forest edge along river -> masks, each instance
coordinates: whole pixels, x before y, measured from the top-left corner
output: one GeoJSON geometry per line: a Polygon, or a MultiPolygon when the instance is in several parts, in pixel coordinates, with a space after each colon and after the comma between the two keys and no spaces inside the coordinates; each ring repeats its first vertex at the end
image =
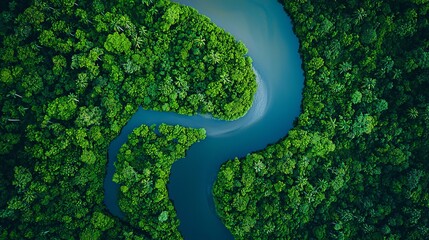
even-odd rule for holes
{"type": "Polygon", "coordinates": [[[162,123],[195,128],[204,128],[207,135],[206,139],[191,146],[187,153],[185,158],[175,162],[172,167],[168,189],[170,199],[172,199],[180,221],[179,229],[184,239],[232,239],[232,235],[225,227],[216,213],[211,190],[221,164],[226,161],[238,157],[243,157],[252,152],[264,149],[269,144],[274,143],[286,135],[300,111],[301,97],[303,85],[303,73],[301,67],[301,60],[298,53],[298,40],[293,33],[290,20],[279,3],[274,0],[238,0],[234,1],[226,0],[207,1],[189,0],[181,0],[176,2],[196,8],[202,14],[206,15],[216,24],[232,34],[236,39],[243,42],[249,50],[249,55],[253,60],[253,65],[257,74],[258,88],[252,107],[246,115],[236,121],[225,121],[217,120],[207,116],[185,116],[170,112],[161,112],[139,109],[132,117],[116,139],[110,144],[108,168],[104,184],[105,194],[105,203],[110,212],[114,215],[122,218],[123,214],[118,205],[118,198],[119,186],[111,180],[115,171],[114,163],[119,149],[126,141],[133,129],[143,124],[149,125],[162,123]]]}

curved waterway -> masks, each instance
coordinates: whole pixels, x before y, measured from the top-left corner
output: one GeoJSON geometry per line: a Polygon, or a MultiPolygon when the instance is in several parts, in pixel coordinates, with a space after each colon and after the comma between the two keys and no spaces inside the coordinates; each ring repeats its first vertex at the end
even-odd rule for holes
{"type": "Polygon", "coordinates": [[[164,123],[173,125],[177,124],[194,128],[205,128],[207,135],[206,139],[191,146],[187,153],[186,158],[176,161],[173,165],[168,186],[169,196],[172,200],[181,223],[179,229],[186,240],[197,239],[233,239],[232,235],[225,227],[217,215],[215,209],[212,192],[212,188],[221,164],[226,161],[235,157],[244,157],[249,153],[263,149],[269,144],[274,143],[286,135],[300,111],[301,96],[303,84],[303,73],[301,67],[301,60],[298,54],[298,41],[292,30],[291,22],[283,10],[282,6],[275,0],[212,0],[208,1],[194,0],[177,0],[176,2],[196,8],[201,13],[207,16],[216,24],[232,34],[246,45],[253,60],[253,64],[257,76],[258,88],[252,107],[246,115],[235,121],[220,121],[207,116],[185,116],[174,113],[160,112],[139,109],[122,130],[120,134],[111,144],[109,148],[109,160],[106,178],[104,183],[105,193],[105,204],[112,214],[122,218],[124,217],[118,206],[118,198],[119,186],[111,180],[115,170],[114,164],[119,149],[126,141],[133,129],[143,124],[147,125],[164,123]]]}

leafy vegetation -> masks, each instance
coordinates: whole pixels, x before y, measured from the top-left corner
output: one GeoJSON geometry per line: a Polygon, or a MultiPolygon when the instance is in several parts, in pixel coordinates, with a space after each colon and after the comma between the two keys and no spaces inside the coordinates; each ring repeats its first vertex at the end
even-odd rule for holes
{"type": "Polygon", "coordinates": [[[128,141],[121,147],[117,156],[118,160],[115,164],[117,170],[113,178],[114,181],[120,184],[120,197],[119,204],[121,209],[126,215],[132,226],[139,228],[146,232],[148,232],[152,239],[182,239],[178,229],[179,223],[172,203],[169,199],[166,185],[169,179],[170,169],[174,161],[185,157],[185,151],[194,143],[205,138],[205,129],[190,129],[179,126],[172,126],[161,124],[157,130],[154,126],[150,127],[143,125],[135,129],[128,137],[128,141]],[[155,131],[159,131],[158,135],[155,131]]]}
{"type": "Polygon", "coordinates": [[[222,166],[213,190],[218,211],[223,221],[237,239],[429,239],[429,200],[428,185],[429,181],[428,154],[429,99],[427,91],[429,86],[429,42],[428,1],[329,1],[282,1],[293,22],[295,31],[301,43],[300,49],[306,78],[301,114],[294,129],[284,139],[260,152],[250,154],[246,158],[231,160],[222,166]]]}
{"type": "MultiPolygon", "coordinates": [[[[175,214],[165,194],[165,180],[172,162],[183,155],[188,146],[204,136],[200,131],[162,125],[158,134],[146,126],[139,128],[120,152],[116,180],[122,184],[120,203],[131,223],[122,222],[108,213],[103,205],[102,182],[105,176],[108,145],[139,106],[150,109],[178,112],[184,114],[208,113],[224,119],[237,119],[249,108],[256,85],[245,47],[190,8],[164,1],[145,0],[138,4],[134,1],[35,0],[30,2],[4,1],[0,2],[0,104],[1,108],[0,141],[0,239],[148,239],[162,237],[179,238],[175,214]],[[192,137],[182,144],[176,130],[192,137]],[[158,205],[142,204],[160,199],[158,205]],[[146,214],[142,224],[138,214],[146,214]],[[138,156],[146,156],[145,161],[140,161],[138,156]],[[166,163],[152,164],[158,160],[166,163]]],[[[427,92],[429,71],[429,23],[427,18],[429,2],[424,0],[372,1],[329,1],[301,0],[284,2],[285,10],[291,17],[301,45],[300,49],[306,77],[302,110],[295,127],[284,139],[260,152],[249,154],[246,158],[231,160],[223,165],[213,190],[218,212],[226,225],[237,239],[429,239],[428,149],[429,101],[427,92]]]]}
{"type": "MultiPolygon", "coordinates": [[[[152,1],[36,0],[32,1],[2,1],[0,16],[0,135],[0,157],[1,161],[0,182],[0,239],[145,239],[172,231],[177,236],[177,225],[171,206],[157,216],[163,224],[162,231],[153,236],[155,230],[135,225],[136,216],[131,216],[131,225],[110,215],[103,203],[103,181],[106,172],[107,148],[139,106],[148,109],[177,112],[183,114],[209,113],[218,118],[231,120],[240,117],[249,109],[256,89],[256,81],[245,46],[192,9],[166,0],[152,1]]],[[[157,183],[160,192],[165,193],[165,179],[169,165],[164,165],[152,173],[162,180],[157,183]]],[[[176,157],[183,155],[184,146],[202,137],[187,129],[186,134],[193,137],[177,145],[181,148],[174,150],[176,157]]],[[[123,206],[128,213],[131,206],[123,206]]],[[[169,163],[173,161],[171,157],[166,157],[169,163]]],[[[157,206],[152,207],[155,214],[157,206]]]]}

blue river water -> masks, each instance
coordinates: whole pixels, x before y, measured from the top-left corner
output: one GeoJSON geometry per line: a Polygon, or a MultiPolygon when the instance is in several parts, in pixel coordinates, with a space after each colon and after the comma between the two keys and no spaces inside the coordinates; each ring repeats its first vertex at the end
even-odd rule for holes
{"type": "Polygon", "coordinates": [[[222,121],[206,116],[185,116],[169,112],[159,112],[140,109],[132,117],[116,139],[111,144],[109,148],[109,160],[106,178],[104,183],[105,193],[105,203],[110,212],[115,216],[124,217],[118,206],[118,194],[119,186],[111,180],[115,171],[114,164],[119,148],[126,142],[128,134],[135,128],[143,124],[147,125],[164,123],[173,125],[177,124],[194,128],[205,128],[207,135],[206,139],[191,146],[185,158],[177,161],[173,164],[168,186],[169,196],[175,206],[180,222],[179,230],[186,240],[199,239],[233,239],[232,235],[225,227],[216,213],[212,192],[212,187],[222,163],[236,157],[243,157],[252,152],[264,149],[268,145],[276,142],[287,134],[300,111],[303,83],[303,74],[300,57],[298,53],[298,41],[292,30],[292,26],[290,20],[279,3],[275,0],[177,0],[176,2],[196,8],[201,13],[207,16],[216,24],[232,34],[238,40],[243,42],[249,50],[249,55],[253,60],[253,64],[258,82],[258,88],[252,107],[246,115],[236,121],[222,121]]]}

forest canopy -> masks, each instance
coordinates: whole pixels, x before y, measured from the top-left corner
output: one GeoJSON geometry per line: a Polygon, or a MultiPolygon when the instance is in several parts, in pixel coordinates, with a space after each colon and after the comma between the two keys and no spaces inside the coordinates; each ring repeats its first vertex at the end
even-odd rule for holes
{"type": "Polygon", "coordinates": [[[295,126],[284,139],[260,152],[253,153],[242,159],[231,160],[222,166],[213,190],[218,213],[236,239],[429,239],[429,148],[428,144],[429,130],[429,34],[429,1],[304,1],[281,1],[293,22],[295,32],[300,41],[300,49],[305,75],[305,87],[303,93],[302,111],[295,126]]]}
{"type": "MultiPolygon", "coordinates": [[[[192,9],[162,0],[125,1],[47,0],[2,1],[0,16],[0,135],[0,239],[153,239],[163,234],[173,239],[178,237],[176,216],[165,196],[165,178],[173,158],[155,158],[168,161],[158,169],[152,163],[156,159],[147,157],[147,161],[135,161],[135,154],[152,149],[151,154],[164,156],[177,150],[170,147],[178,142],[167,140],[172,126],[157,126],[167,132],[159,134],[152,128],[143,125],[131,138],[132,143],[125,145],[119,157],[116,181],[122,184],[121,204],[130,219],[127,223],[109,214],[103,203],[103,180],[105,176],[108,146],[138,107],[186,114],[209,113],[216,117],[231,120],[242,116],[250,106],[256,87],[255,78],[245,46],[192,9]],[[153,194],[165,208],[149,208],[140,202],[154,200],[135,197],[128,186],[133,184],[130,180],[136,177],[144,183],[150,183],[149,176],[159,179],[153,185],[139,185],[144,193],[146,187],[156,185],[153,194]],[[134,212],[141,211],[149,216],[141,227],[134,212]],[[157,147],[171,146],[161,152],[157,147]],[[136,200],[138,205],[126,204],[136,200]]],[[[261,151],[226,162],[221,168],[213,190],[218,214],[236,239],[429,239],[429,171],[428,167],[429,85],[429,2],[424,0],[373,1],[329,1],[301,0],[282,2],[294,25],[294,31],[299,39],[305,79],[301,114],[294,127],[285,138],[261,151]]],[[[182,156],[186,146],[203,137],[202,133],[188,128],[185,133],[194,137],[184,144],[176,156],[182,156]]]]}
{"type": "MultiPolygon", "coordinates": [[[[157,217],[164,223],[160,232],[150,228],[155,224],[149,222],[142,227],[136,225],[137,216],[130,216],[130,222],[120,220],[109,213],[103,203],[103,182],[106,172],[108,146],[139,107],[161,111],[171,111],[186,115],[209,114],[217,118],[231,120],[241,117],[250,108],[256,88],[256,81],[246,47],[195,10],[166,0],[150,1],[34,0],[30,1],[2,1],[0,16],[0,135],[0,157],[1,161],[0,182],[0,239],[150,239],[171,232],[170,239],[177,239],[180,235],[177,230],[178,221],[168,200],[165,187],[171,163],[178,157],[182,157],[186,148],[195,141],[201,139],[202,135],[191,130],[183,130],[189,138],[185,140],[180,138],[174,156],[165,157],[161,171],[155,171],[151,174],[160,179],[156,184],[167,206],[157,217]]],[[[138,140],[161,142],[164,138],[149,139],[138,140]]],[[[157,206],[145,206],[154,214],[157,206]]],[[[117,175],[116,180],[123,183],[124,179],[117,175]]],[[[134,155],[142,150],[133,148],[134,155]]],[[[128,214],[129,207],[123,206],[128,214]]]]}
{"type": "Polygon", "coordinates": [[[128,136],[128,142],[121,146],[117,157],[119,161],[115,162],[116,172],[112,180],[120,184],[120,193],[119,202],[120,208],[125,214],[127,219],[133,227],[148,232],[152,239],[180,239],[181,236],[178,230],[179,222],[173,204],[169,198],[166,184],[169,180],[171,166],[177,160],[185,157],[185,152],[192,144],[205,138],[205,129],[192,129],[183,127],[178,125],[173,126],[161,124],[157,129],[155,125],[150,127],[143,125],[135,129],[128,136]]]}

